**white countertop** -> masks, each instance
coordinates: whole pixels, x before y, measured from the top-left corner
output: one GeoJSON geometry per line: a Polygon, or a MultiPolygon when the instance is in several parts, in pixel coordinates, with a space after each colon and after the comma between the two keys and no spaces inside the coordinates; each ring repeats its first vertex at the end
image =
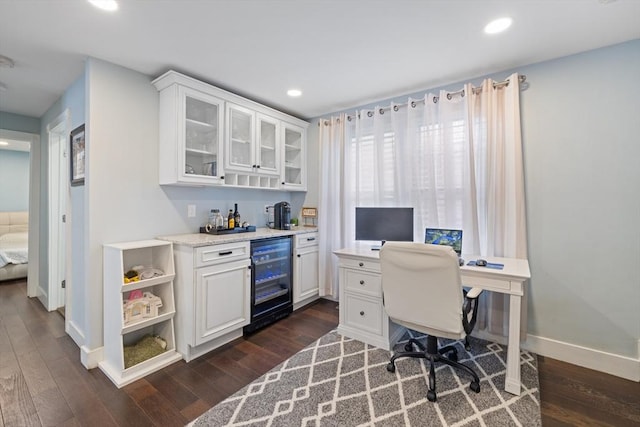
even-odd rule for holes
{"type": "Polygon", "coordinates": [[[286,236],[306,233],[317,232],[317,227],[310,227],[298,226],[291,230],[281,230],[265,228],[257,228],[255,232],[248,232],[217,235],[202,233],[183,234],[164,236],[158,236],[157,239],[169,241],[175,244],[196,247],[218,244],[254,240],[282,236],[286,236]]]}

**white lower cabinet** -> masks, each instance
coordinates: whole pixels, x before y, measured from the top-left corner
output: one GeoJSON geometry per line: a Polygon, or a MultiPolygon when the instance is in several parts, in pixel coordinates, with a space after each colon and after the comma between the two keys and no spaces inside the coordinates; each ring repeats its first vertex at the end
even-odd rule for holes
{"type": "Polygon", "coordinates": [[[247,267],[247,261],[236,261],[197,269],[196,276],[196,285],[195,292],[197,296],[195,311],[195,345],[201,345],[213,339],[240,328],[248,324],[250,319],[250,289],[251,271],[247,267]]]}
{"type": "Polygon", "coordinates": [[[294,274],[293,301],[295,309],[312,301],[318,297],[319,291],[319,257],[318,232],[312,232],[310,233],[298,234],[295,236],[294,249],[294,274]]]}
{"type": "Polygon", "coordinates": [[[242,327],[250,323],[250,284],[251,280],[250,259],[250,243],[246,241],[199,247],[193,247],[185,245],[176,245],[176,302],[177,306],[176,323],[176,337],[177,349],[188,362],[242,335],[242,327]]]}
{"type": "MultiPolygon", "coordinates": [[[[176,312],[176,306],[174,302],[174,268],[172,243],[158,240],[148,240],[103,245],[103,281],[104,357],[98,366],[119,388],[181,359],[181,355],[176,352],[174,334],[174,319],[176,312]],[[139,348],[142,341],[152,344],[157,354],[152,357],[141,357],[140,348],[132,349],[133,345],[139,348]],[[126,276],[127,272],[135,270],[142,273],[131,280],[126,276]]],[[[148,349],[143,351],[148,354],[148,349]]]]}

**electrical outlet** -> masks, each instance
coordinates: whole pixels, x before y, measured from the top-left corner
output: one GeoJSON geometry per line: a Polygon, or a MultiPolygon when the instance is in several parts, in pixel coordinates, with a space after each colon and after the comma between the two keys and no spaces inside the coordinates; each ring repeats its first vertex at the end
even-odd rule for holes
{"type": "Polygon", "coordinates": [[[189,205],[188,206],[188,218],[192,218],[196,217],[196,205],[192,204],[191,204],[189,205]]]}
{"type": "Polygon", "coordinates": [[[267,214],[269,213],[269,207],[272,205],[265,205],[264,209],[264,213],[267,214]]]}

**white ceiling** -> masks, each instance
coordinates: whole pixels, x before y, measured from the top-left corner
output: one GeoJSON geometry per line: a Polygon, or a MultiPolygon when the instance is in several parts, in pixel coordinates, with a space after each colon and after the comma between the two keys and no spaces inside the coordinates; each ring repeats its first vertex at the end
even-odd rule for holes
{"type": "Polygon", "coordinates": [[[120,8],[116,13],[101,12],[84,0],[0,0],[0,53],[15,60],[14,68],[0,68],[0,80],[8,89],[0,92],[0,110],[40,118],[82,72],[84,58],[91,56],[130,68],[155,78],[169,69],[175,69],[305,119],[383,99],[621,42],[640,38],[640,0],[511,0],[503,1],[447,0],[119,0],[120,8]],[[488,36],[481,31],[489,20],[507,15],[513,18],[513,25],[505,34],[488,36]],[[304,91],[300,98],[289,98],[285,92],[293,86],[304,91]]]}

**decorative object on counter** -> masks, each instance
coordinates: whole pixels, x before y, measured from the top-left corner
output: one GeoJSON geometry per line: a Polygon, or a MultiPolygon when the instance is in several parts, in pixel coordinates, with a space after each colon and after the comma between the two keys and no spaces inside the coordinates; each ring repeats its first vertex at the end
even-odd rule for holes
{"type": "Polygon", "coordinates": [[[233,206],[235,206],[234,217],[234,228],[237,228],[242,226],[241,219],[241,217],[238,210],[238,205],[237,203],[233,206]]]}
{"type": "Polygon", "coordinates": [[[125,369],[152,358],[165,352],[167,347],[167,342],[163,338],[159,336],[146,335],[135,344],[130,346],[124,346],[124,361],[125,369]]]}
{"type": "Polygon", "coordinates": [[[149,292],[144,292],[140,297],[139,290],[131,292],[128,299],[123,300],[123,316],[124,324],[126,325],[137,322],[144,319],[157,317],[159,308],[163,306],[161,299],[149,292]]]}
{"type": "Polygon", "coordinates": [[[239,233],[248,232],[256,232],[256,226],[249,225],[245,222],[242,226],[234,228],[220,229],[215,229],[208,227],[200,227],[200,233],[204,233],[214,235],[219,235],[239,233]]]}
{"type": "Polygon", "coordinates": [[[302,216],[304,219],[304,226],[307,227],[314,227],[316,226],[317,212],[317,208],[313,207],[303,207],[302,210],[302,216]],[[312,221],[309,225],[308,220],[312,221]]]}
{"type": "Polygon", "coordinates": [[[231,210],[230,208],[228,216],[227,228],[230,229],[234,229],[235,227],[235,219],[232,208],[231,210]]]}
{"type": "Polygon", "coordinates": [[[291,227],[297,227],[299,223],[298,220],[298,218],[291,218],[290,223],[291,227]]]}

